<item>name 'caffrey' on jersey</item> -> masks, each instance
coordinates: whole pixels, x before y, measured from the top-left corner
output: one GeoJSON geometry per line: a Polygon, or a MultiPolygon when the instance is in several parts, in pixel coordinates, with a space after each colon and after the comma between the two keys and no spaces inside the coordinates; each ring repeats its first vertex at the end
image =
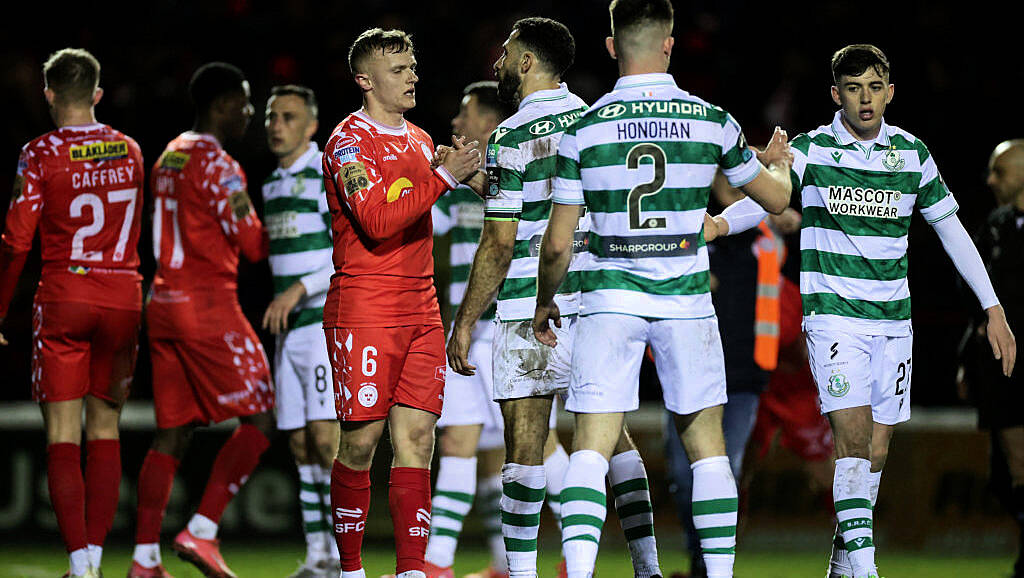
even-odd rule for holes
{"type": "Polygon", "coordinates": [[[621,77],[613,90],[597,101],[566,133],[559,146],[554,196],[555,203],[585,205],[591,220],[586,246],[588,258],[582,261],[580,314],[619,313],[654,318],[701,318],[715,315],[709,289],[709,261],[703,235],[703,224],[713,179],[719,167],[733,187],[744,186],[757,176],[762,167],[748,147],[738,124],[727,112],[679,89],[669,74],[643,74],[621,77]]]}

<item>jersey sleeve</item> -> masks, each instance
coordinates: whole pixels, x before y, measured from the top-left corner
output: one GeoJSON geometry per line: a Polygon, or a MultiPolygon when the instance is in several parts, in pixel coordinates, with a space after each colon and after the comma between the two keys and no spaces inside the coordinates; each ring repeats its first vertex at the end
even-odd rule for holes
{"type": "Polygon", "coordinates": [[[582,185],[576,127],[571,127],[564,134],[559,144],[558,155],[556,161],[556,174],[553,189],[553,202],[561,204],[584,205],[585,201],[582,185]]]}
{"type": "Polygon", "coordinates": [[[355,220],[366,235],[378,242],[391,238],[410,226],[429,211],[434,202],[448,190],[457,187],[458,181],[442,166],[436,168],[424,182],[412,183],[412,192],[389,199],[387,188],[382,181],[378,154],[370,133],[356,127],[348,127],[339,133],[327,157],[332,179],[355,220]]]}
{"type": "Polygon", "coordinates": [[[755,155],[748,145],[740,126],[732,116],[726,113],[722,133],[722,154],[719,160],[719,165],[731,186],[738,188],[751,182],[760,172],[761,166],[755,155]]]}
{"type": "Polygon", "coordinates": [[[525,167],[514,133],[503,127],[499,127],[491,135],[488,141],[485,163],[487,178],[487,189],[485,199],[485,220],[502,221],[517,221],[521,216],[523,205],[523,174],[525,167]]]}
{"type": "Polygon", "coordinates": [[[445,235],[453,227],[455,220],[455,216],[452,211],[455,205],[454,196],[450,190],[445,194],[432,206],[431,210],[433,229],[433,235],[438,236],[445,235]]]}
{"type": "Polygon", "coordinates": [[[919,142],[918,154],[921,161],[921,179],[916,199],[916,205],[927,222],[934,224],[956,213],[959,207],[954,197],[948,189],[937,168],[936,163],[926,147],[919,142]]]}
{"type": "Polygon", "coordinates": [[[43,201],[41,186],[42,175],[38,158],[27,146],[19,157],[12,195],[0,246],[0,321],[6,316],[7,310],[14,293],[41,216],[43,201]]]}
{"type": "Polygon", "coordinates": [[[269,239],[253,207],[247,191],[247,181],[244,173],[236,161],[217,161],[213,169],[210,181],[210,186],[215,200],[213,207],[217,219],[223,231],[249,262],[256,262],[266,258],[269,252],[269,239]]]}

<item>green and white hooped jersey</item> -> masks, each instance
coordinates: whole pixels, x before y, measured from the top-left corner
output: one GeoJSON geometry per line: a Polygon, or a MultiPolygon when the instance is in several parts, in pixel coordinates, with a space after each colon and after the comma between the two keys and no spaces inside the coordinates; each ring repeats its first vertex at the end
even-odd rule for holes
{"type": "MultiPolygon", "coordinates": [[[[489,139],[486,158],[488,185],[485,220],[518,221],[511,265],[497,297],[497,315],[502,322],[533,319],[536,302],[536,280],[539,263],[539,246],[548,222],[559,141],[564,133],[588,107],[584,101],[570,92],[563,82],[559,88],[534,92],[521,101],[518,111],[499,125],[489,139]]],[[[568,275],[554,300],[563,315],[577,314],[580,260],[578,255],[573,258],[568,275]]],[[[576,253],[582,248],[586,227],[585,217],[577,233],[576,253]]]]}
{"type": "Polygon", "coordinates": [[[743,186],[758,175],[761,165],[747,146],[740,127],[730,114],[678,88],[669,74],[643,74],[620,77],[613,91],[600,98],[566,133],[559,146],[554,203],[585,205],[590,216],[590,230],[586,244],[589,258],[583,260],[580,314],[619,313],[652,318],[701,318],[715,315],[709,289],[709,263],[703,235],[703,221],[715,172],[720,167],[732,186],[743,186]]]}
{"type": "MultiPolygon", "coordinates": [[[[433,235],[440,236],[450,233],[450,263],[451,279],[448,292],[452,315],[458,309],[465,294],[471,267],[483,227],[484,213],[484,202],[470,187],[463,185],[444,194],[432,207],[433,235]]],[[[495,314],[495,306],[491,305],[481,316],[481,320],[492,320],[495,314]]]]}
{"type": "Polygon", "coordinates": [[[277,168],[264,182],[262,189],[265,211],[264,220],[270,241],[269,262],[272,273],[275,296],[299,280],[305,285],[307,295],[289,315],[288,328],[295,328],[322,322],[325,299],[333,271],[330,217],[322,175],[322,156],[315,143],[310,143],[307,151],[287,169],[277,168]]]}
{"type": "Polygon", "coordinates": [[[837,112],[831,125],[824,125],[790,141],[795,159],[792,172],[794,194],[799,190],[804,211],[801,229],[801,284],[805,330],[834,330],[873,335],[903,336],[911,334],[911,307],[907,275],[908,231],[915,206],[930,224],[952,216],[959,207],[941,177],[927,147],[913,135],[883,122],[875,142],[858,142],[841,123],[841,112],[837,112]]]}

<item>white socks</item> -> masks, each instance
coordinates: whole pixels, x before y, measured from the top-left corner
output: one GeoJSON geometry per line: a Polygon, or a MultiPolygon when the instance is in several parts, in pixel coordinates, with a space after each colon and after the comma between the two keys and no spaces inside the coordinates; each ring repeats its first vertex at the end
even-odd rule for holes
{"type": "Polygon", "coordinates": [[[836,460],[833,494],[838,526],[847,551],[854,576],[867,576],[875,573],[873,534],[873,505],[871,497],[872,477],[870,471],[870,461],[866,459],[847,457],[836,460]]]}
{"type": "Polygon", "coordinates": [[[691,464],[693,475],[692,506],[694,526],[698,534],[708,577],[732,577],[735,557],[736,531],[738,508],[738,494],[728,457],[724,456],[715,456],[697,461],[691,464]]]}
{"type": "Polygon", "coordinates": [[[612,456],[609,465],[608,479],[611,486],[615,502],[615,507],[628,544],[636,578],[649,578],[655,575],[661,575],[654,532],[652,507],[647,476],[642,458],[636,449],[612,456]]]}
{"type": "Polygon", "coordinates": [[[162,563],[159,545],[157,542],[150,544],[138,544],[134,546],[133,560],[145,568],[154,568],[162,563]]]}
{"type": "Polygon", "coordinates": [[[465,517],[471,509],[476,489],[476,480],[477,458],[441,457],[435,486],[432,497],[430,534],[426,550],[425,559],[436,566],[447,568],[453,565],[455,553],[465,517]]]}
{"type": "Polygon", "coordinates": [[[510,578],[537,578],[537,539],[540,517],[545,497],[545,466],[529,466],[520,464],[506,463],[502,469],[503,492],[501,500],[502,533],[504,538],[510,578]]]}
{"type": "Polygon", "coordinates": [[[602,529],[606,514],[605,478],[610,464],[600,453],[590,450],[581,450],[571,454],[564,487],[561,493],[562,513],[562,534],[563,550],[565,554],[568,578],[588,578],[593,574],[602,529]]]}

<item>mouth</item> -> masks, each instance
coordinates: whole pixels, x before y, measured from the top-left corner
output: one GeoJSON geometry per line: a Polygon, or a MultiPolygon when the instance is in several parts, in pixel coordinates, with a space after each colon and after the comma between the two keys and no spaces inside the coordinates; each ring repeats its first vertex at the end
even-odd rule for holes
{"type": "Polygon", "coordinates": [[[874,113],[873,109],[869,108],[861,108],[858,113],[859,119],[863,121],[871,121],[874,117],[874,113]]]}
{"type": "Polygon", "coordinates": [[[403,93],[404,95],[405,96],[411,98],[415,98],[415,90],[416,89],[412,88],[403,93]]]}

